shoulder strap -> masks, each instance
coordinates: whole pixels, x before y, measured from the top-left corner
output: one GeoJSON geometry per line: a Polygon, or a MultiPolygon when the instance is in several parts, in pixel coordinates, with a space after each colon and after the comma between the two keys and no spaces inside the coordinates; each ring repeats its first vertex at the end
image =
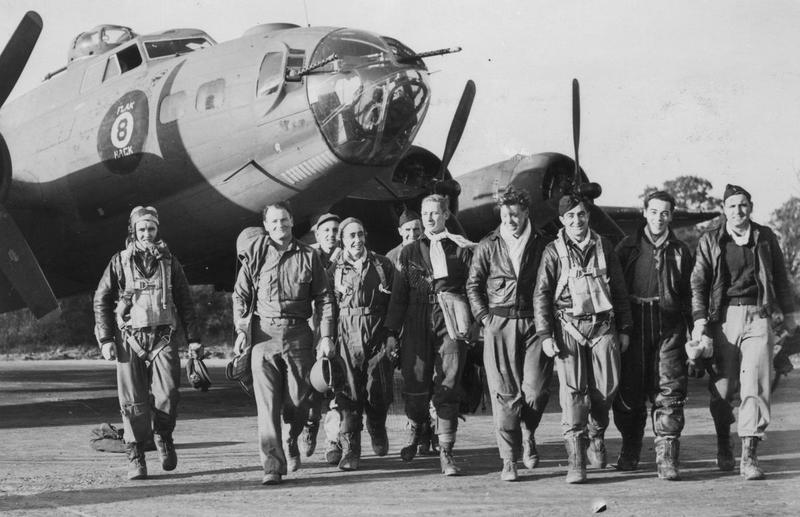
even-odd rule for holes
{"type": "Polygon", "coordinates": [[[560,272],[559,277],[555,291],[553,302],[557,301],[561,295],[568,282],[569,273],[571,268],[569,256],[562,232],[560,232],[554,242],[555,247],[560,261],[560,272]]]}
{"type": "Polygon", "coordinates": [[[384,292],[389,292],[391,286],[388,285],[387,279],[384,268],[379,259],[375,254],[371,254],[371,261],[373,264],[379,277],[381,286],[384,292]]]}
{"type": "Polygon", "coordinates": [[[596,276],[605,275],[607,266],[605,256],[604,247],[603,249],[602,238],[592,230],[592,235],[595,242],[596,257],[596,261],[597,267],[596,276]]]}

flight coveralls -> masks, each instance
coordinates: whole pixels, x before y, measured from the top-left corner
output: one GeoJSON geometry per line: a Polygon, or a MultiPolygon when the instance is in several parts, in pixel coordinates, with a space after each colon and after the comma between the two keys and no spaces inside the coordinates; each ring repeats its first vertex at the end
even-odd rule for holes
{"type": "Polygon", "coordinates": [[[542,352],[541,341],[535,333],[532,296],[540,261],[548,239],[532,229],[523,252],[519,272],[515,272],[506,243],[497,229],[482,240],[474,252],[467,284],[467,292],[475,319],[484,323],[484,350],[483,359],[490,391],[496,435],[500,456],[504,460],[517,461],[522,459],[523,442],[528,441],[526,455],[532,446],[533,438],[549,399],[553,370],[553,360],[542,352]]]}
{"type": "Polygon", "coordinates": [[[609,411],[618,388],[620,365],[620,352],[617,333],[629,334],[632,323],[628,296],[620,263],[611,243],[591,230],[591,241],[583,251],[565,235],[565,231],[560,229],[556,240],[550,243],[543,254],[534,291],[534,311],[537,334],[541,339],[552,335],[560,350],[556,363],[560,387],[559,398],[562,409],[562,423],[565,438],[578,437],[581,442],[585,436],[602,440],[609,421],[609,411]]]}
{"type": "MultiPolygon", "coordinates": [[[[790,314],[794,312],[791,288],[782,253],[777,238],[771,229],[751,221],[751,234],[747,246],[736,246],[726,228],[725,224],[704,234],[698,244],[695,266],[691,277],[692,299],[692,314],[695,321],[706,317],[714,348],[713,363],[709,385],[711,395],[710,410],[714,420],[719,441],[728,442],[730,425],[735,421],[732,405],[738,392],[740,398],[738,436],[762,439],[770,420],[772,362],[775,337],[770,325],[770,319],[775,313],[790,314]],[[743,275],[733,285],[728,254],[748,257],[741,262],[743,275]],[[731,296],[733,289],[739,289],[742,294],[753,293],[746,296],[731,296]]],[[[724,447],[730,449],[729,443],[724,447]]]]}
{"type": "Polygon", "coordinates": [[[361,267],[341,256],[331,267],[339,315],[338,322],[337,345],[338,352],[345,365],[346,377],[345,387],[335,395],[336,404],[342,415],[340,429],[342,433],[360,433],[362,426],[362,415],[366,412],[368,429],[385,429],[386,418],[393,394],[393,368],[387,354],[385,343],[387,335],[384,325],[395,267],[387,258],[368,251],[361,267]]]}
{"type": "Polygon", "coordinates": [[[320,337],[334,337],[334,301],[328,278],[317,253],[309,246],[293,239],[285,250],[278,250],[267,234],[252,242],[245,252],[248,259],[240,270],[232,295],[234,323],[238,331],[246,332],[252,318],[252,351],[251,362],[258,417],[260,456],[265,474],[287,474],[287,463],[282,444],[281,413],[284,421],[290,426],[288,443],[295,443],[308,417],[308,399],[312,389],[309,380],[309,374],[315,360],[314,337],[307,320],[312,316],[312,301],[320,315],[320,337]],[[249,312],[254,296],[256,300],[254,315],[249,312]]]}
{"type": "Polygon", "coordinates": [[[687,322],[691,316],[691,301],[690,278],[694,260],[687,245],[678,239],[670,229],[663,243],[656,247],[645,234],[644,225],[634,234],[623,239],[616,248],[623,270],[628,291],[630,295],[633,324],[629,349],[621,356],[621,374],[619,391],[613,405],[614,421],[623,438],[619,469],[637,468],[647,416],[646,407],[648,399],[652,405],[651,418],[657,445],[667,439],[678,439],[684,427],[684,405],[686,401],[688,379],[685,347],[687,332],[687,322]]]}
{"type": "Polygon", "coordinates": [[[180,321],[187,342],[198,342],[198,327],[189,287],[181,265],[161,241],[155,253],[138,249],[133,242],[112,257],[102,276],[94,296],[95,334],[100,345],[107,342],[115,342],[118,397],[122,415],[125,442],[129,444],[143,444],[151,439],[153,432],[170,440],[175,426],[179,396],[180,374],[180,356],[174,334],[180,321]]]}
{"type": "Polygon", "coordinates": [[[472,253],[470,247],[460,247],[449,238],[442,241],[448,272],[447,278],[433,279],[433,268],[430,258],[430,240],[424,234],[420,239],[405,246],[401,251],[398,270],[395,274],[386,323],[387,328],[396,333],[402,329],[403,336],[400,354],[401,371],[404,382],[405,413],[413,428],[420,432],[423,425],[429,418],[429,401],[433,402],[437,415],[436,427],[440,443],[447,442],[452,446],[457,431],[461,390],[460,382],[466,357],[466,342],[452,339],[448,335],[443,315],[436,298],[436,292],[443,291],[464,294],[472,253]]]}

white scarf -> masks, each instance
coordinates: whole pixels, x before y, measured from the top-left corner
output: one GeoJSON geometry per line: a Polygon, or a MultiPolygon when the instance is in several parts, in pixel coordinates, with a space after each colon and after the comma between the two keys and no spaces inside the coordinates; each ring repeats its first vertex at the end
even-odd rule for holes
{"type": "Polygon", "coordinates": [[[466,247],[473,247],[477,245],[459,234],[452,234],[445,230],[438,233],[432,234],[426,230],[425,234],[431,242],[430,249],[430,256],[434,279],[446,278],[448,274],[446,259],[446,255],[441,242],[445,238],[449,239],[461,248],[466,247]]]}
{"type": "Polygon", "coordinates": [[[657,249],[661,247],[667,239],[670,230],[666,230],[659,236],[654,236],[650,230],[649,227],[645,226],[645,234],[646,236],[653,246],[653,247],[657,249]]]}
{"type": "Polygon", "coordinates": [[[362,271],[367,257],[367,253],[365,249],[360,258],[354,258],[350,253],[346,253],[346,261],[352,265],[357,271],[362,271]]]}
{"type": "Polygon", "coordinates": [[[734,242],[737,246],[746,246],[750,240],[751,232],[751,226],[749,223],[745,232],[741,234],[726,221],[726,229],[728,233],[732,238],[734,242]]]}
{"type": "Polygon", "coordinates": [[[521,262],[525,247],[531,235],[531,223],[527,221],[525,229],[519,236],[515,236],[511,230],[502,225],[500,228],[500,235],[506,244],[515,274],[519,276],[521,266],[521,262]]]}
{"type": "Polygon", "coordinates": [[[585,251],[589,244],[592,240],[592,234],[591,230],[587,230],[586,236],[585,236],[584,240],[580,241],[580,242],[576,240],[570,236],[568,236],[569,240],[573,242],[581,251],[581,252],[585,251]]]}

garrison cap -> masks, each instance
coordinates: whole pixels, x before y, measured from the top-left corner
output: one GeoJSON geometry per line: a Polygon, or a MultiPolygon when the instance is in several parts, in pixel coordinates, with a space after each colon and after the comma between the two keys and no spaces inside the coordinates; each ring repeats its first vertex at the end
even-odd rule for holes
{"type": "Polygon", "coordinates": [[[341,222],[341,218],[339,216],[332,213],[325,213],[320,216],[312,228],[313,231],[315,231],[322,225],[327,222],[332,220],[337,222],[337,223],[341,222]]]}
{"type": "Polygon", "coordinates": [[[727,184],[724,191],[723,197],[723,201],[730,197],[734,195],[743,195],[749,200],[747,201],[752,201],[750,193],[742,187],[737,185],[727,184]]]}
{"type": "Polygon", "coordinates": [[[577,206],[582,202],[588,208],[590,201],[586,198],[582,196],[574,194],[567,194],[562,196],[559,200],[558,207],[558,212],[559,216],[563,216],[567,212],[571,210],[577,206]]]}
{"type": "Polygon", "coordinates": [[[421,216],[416,212],[407,208],[401,213],[397,227],[401,227],[410,222],[417,220],[421,220],[421,216]]]}

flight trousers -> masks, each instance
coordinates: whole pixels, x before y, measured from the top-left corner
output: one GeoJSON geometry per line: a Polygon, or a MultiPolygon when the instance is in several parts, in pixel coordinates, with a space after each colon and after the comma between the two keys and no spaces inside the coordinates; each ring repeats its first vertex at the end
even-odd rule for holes
{"type": "Polygon", "coordinates": [[[401,371],[404,383],[403,392],[407,418],[418,428],[429,421],[430,415],[429,407],[432,402],[436,412],[436,430],[441,442],[454,443],[458,425],[459,408],[461,396],[461,379],[466,358],[466,342],[452,339],[448,335],[441,309],[438,304],[421,302],[409,304],[403,328],[403,341],[400,355],[401,371]]]}
{"type": "Polygon", "coordinates": [[[518,461],[522,459],[523,428],[532,437],[540,422],[550,396],[550,386],[553,374],[553,359],[546,356],[542,351],[541,341],[536,337],[533,318],[509,318],[490,314],[485,321],[483,332],[484,340],[483,359],[490,393],[496,437],[500,457],[505,460],[518,461]]]}
{"type": "Polygon", "coordinates": [[[124,433],[123,439],[127,443],[144,443],[152,439],[153,432],[163,436],[171,435],[175,427],[179,397],[180,371],[180,359],[176,343],[171,341],[172,329],[165,328],[126,330],[122,332],[122,342],[115,343],[116,355],[117,390],[122,417],[124,433]],[[140,350],[149,355],[142,357],[135,352],[127,339],[131,336],[137,340],[140,350]]]}
{"type": "Polygon", "coordinates": [[[565,437],[576,436],[587,436],[591,438],[603,435],[609,423],[609,411],[619,386],[620,368],[620,351],[613,319],[608,317],[588,318],[575,318],[565,315],[557,320],[557,329],[555,337],[560,350],[555,362],[559,380],[559,400],[562,411],[562,426],[565,437]],[[564,328],[567,322],[574,326],[587,343],[580,341],[564,328]]]}
{"type": "Polygon", "coordinates": [[[393,367],[386,353],[385,343],[387,334],[383,327],[384,315],[371,314],[367,310],[362,314],[352,307],[340,312],[338,326],[338,351],[345,365],[346,383],[344,389],[335,395],[335,404],[341,414],[340,431],[344,433],[358,433],[362,428],[362,420],[364,412],[372,426],[378,428],[385,427],[387,415],[393,396],[393,367]]]}
{"type": "Polygon", "coordinates": [[[714,345],[713,366],[709,382],[710,400],[710,411],[715,422],[718,426],[727,426],[734,422],[733,403],[738,393],[740,399],[738,433],[740,437],[754,437],[763,438],[770,419],[772,364],[775,337],[770,326],[770,319],[761,316],[758,306],[746,305],[742,306],[729,306],[723,310],[722,320],[709,326],[714,345]]]}
{"type": "Polygon", "coordinates": [[[308,402],[312,387],[309,381],[309,374],[315,360],[313,334],[306,321],[298,322],[291,319],[270,318],[261,320],[254,330],[251,364],[257,412],[260,457],[265,474],[275,473],[283,475],[287,474],[287,462],[283,447],[281,419],[289,426],[289,439],[297,439],[303,428],[309,412],[308,402]]]}
{"type": "Polygon", "coordinates": [[[619,390],[613,404],[614,421],[621,435],[640,441],[643,436],[647,418],[647,401],[652,405],[651,415],[653,432],[658,437],[679,438],[685,425],[684,410],[688,384],[687,359],[685,350],[686,336],[686,324],[681,313],[661,311],[657,302],[632,303],[633,327],[628,350],[621,357],[621,374],[619,390]]]}

